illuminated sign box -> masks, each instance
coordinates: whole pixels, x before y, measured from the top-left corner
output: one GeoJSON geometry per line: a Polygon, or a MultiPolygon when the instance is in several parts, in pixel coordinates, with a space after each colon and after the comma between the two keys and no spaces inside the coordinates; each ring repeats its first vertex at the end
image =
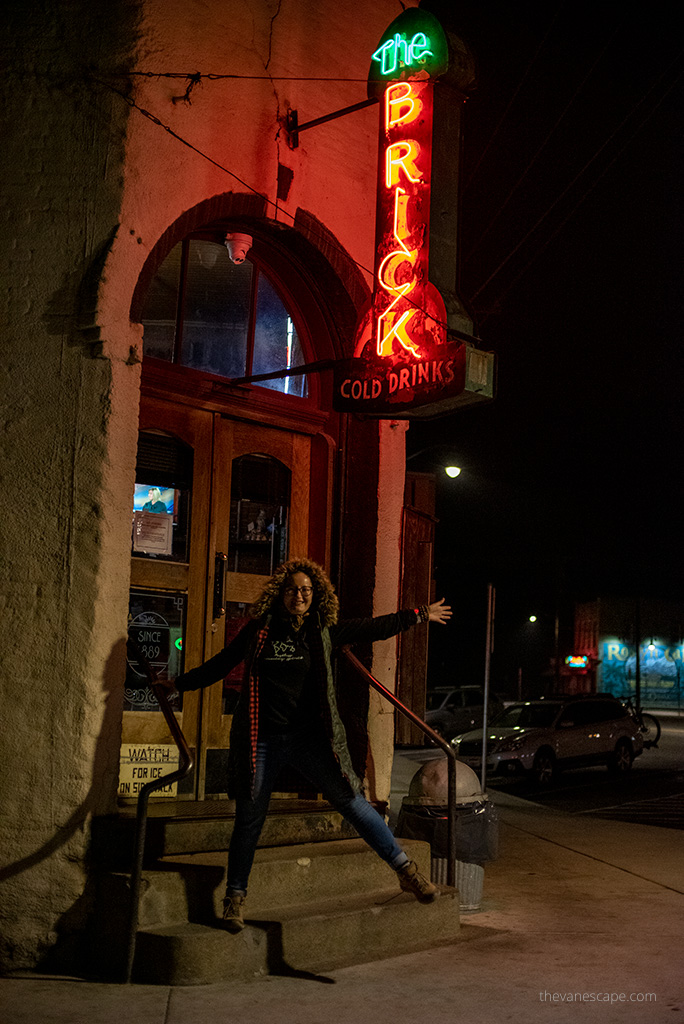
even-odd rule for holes
{"type": "Polygon", "coordinates": [[[335,404],[338,409],[378,415],[384,413],[394,417],[411,410],[417,402],[439,401],[459,394],[464,390],[466,361],[465,345],[456,342],[441,346],[440,358],[421,359],[404,363],[378,360],[354,359],[337,367],[335,378],[335,404]]]}
{"type": "Polygon", "coordinates": [[[429,260],[434,78],[448,70],[448,47],[445,33],[434,15],[410,8],[389,26],[372,56],[368,90],[379,97],[380,116],[373,295],[357,326],[352,359],[336,368],[333,404],[336,410],[392,418],[428,417],[443,414],[461,405],[493,397],[494,383],[493,354],[477,351],[461,336],[448,336],[446,308],[442,296],[429,278],[429,260]]]}
{"type": "Polygon", "coordinates": [[[352,358],[336,366],[334,386],[334,406],[339,411],[354,412],[371,416],[393,418],[427,418],[443,414],[457,408],[494,398],[494,354],[476,349],[462,341],[446,342],[433,358],[409,362],[394,362],[377,359],[352,358]]]}

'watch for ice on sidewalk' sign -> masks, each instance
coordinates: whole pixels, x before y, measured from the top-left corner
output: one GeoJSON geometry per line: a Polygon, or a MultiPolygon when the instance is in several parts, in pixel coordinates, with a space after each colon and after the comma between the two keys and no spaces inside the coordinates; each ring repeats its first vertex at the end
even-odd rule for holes
{"type": "Polygon", "coordinates": [[[466,343],[447,340],[445,307],[441,295],[429,279],[429,231],[434,78],[448,70],[448,48],[445,33],[436,18],[424,11],[408,9],[388,27],[371,59],[370,88],[380,96],[380,125],[376,217],[376,250],[372,298],[357,327],[353,359],[337,368],[335,380],[335,408],[393,418],[446,412],[466,385],[466,343]]]}

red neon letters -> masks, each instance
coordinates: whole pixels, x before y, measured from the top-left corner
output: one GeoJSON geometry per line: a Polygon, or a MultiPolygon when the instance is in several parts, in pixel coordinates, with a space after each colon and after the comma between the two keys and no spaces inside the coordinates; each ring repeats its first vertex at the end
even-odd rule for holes
{"type": "Polygon", "coordinates": [[[439,326],[428,314],[428,253],[432,118],[432,82],[424,80],[392,82],[385,91],[382,116],[377,209],[375,287],[373,306],[373,321],[376,352],[379,357],[391,357],[403,354],[418,359],[424,357],[429,349],[441,341],[439,326]]]}
{"type": "MultiPolygon", "coordinates": [[[[454,407],[466,386],[466,346],[461,340],[447,340],[447,315],[444,301],[436,285],[429,280],[429,236],[433,119],[433,89],[435,80],[449,68],[447,38],[434,16],[409,8],[393,22],[372,59],[380,66],[371,72],[372,95],[380,97],[380,113],[373,293],[360,315],[355,332],[353,358],[340,363],[335,369],[334,404],[336,410],[389,418],[437,415],[454,407]]],[[[444,265],[433,267],[435,280],[440,278],[444,265]]]]}

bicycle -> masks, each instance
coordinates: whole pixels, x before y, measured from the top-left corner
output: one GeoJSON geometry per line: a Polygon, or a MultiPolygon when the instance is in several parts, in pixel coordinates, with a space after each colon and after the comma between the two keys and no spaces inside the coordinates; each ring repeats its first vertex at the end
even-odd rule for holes
{"type": "Polygon", "coordinates": [[[651,748],[657,747],[661,734],[661,726],[659,720],[654,716],[648,713],[644,713],[641,708],[637,708],[634,704],[631,696],[626,698],[622,699],[623,706],[625,706],[635,720],[641,732],[644,736],[644,748],[651,748]]]}

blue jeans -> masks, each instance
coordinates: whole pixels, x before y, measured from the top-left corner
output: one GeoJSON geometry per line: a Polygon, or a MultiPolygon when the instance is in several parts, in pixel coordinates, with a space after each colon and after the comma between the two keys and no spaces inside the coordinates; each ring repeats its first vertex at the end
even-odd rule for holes
{"type": "Polygon", "coordinates": [[[293,766],[351,823],[359,834],[378,855],[396,870],[409,861],[382,817],[361,794],[355,794],[344,776],[327,740],[320,734],[311,735],[308,730],[295,733],[269,736],[259,740],[257,747],[256,770],[252,799],[237,799],[235,823],[228,854],[227,892],[246,892],[257,844],[267,813],[271,795],[279,770],[286,764],[293,766]]]}

